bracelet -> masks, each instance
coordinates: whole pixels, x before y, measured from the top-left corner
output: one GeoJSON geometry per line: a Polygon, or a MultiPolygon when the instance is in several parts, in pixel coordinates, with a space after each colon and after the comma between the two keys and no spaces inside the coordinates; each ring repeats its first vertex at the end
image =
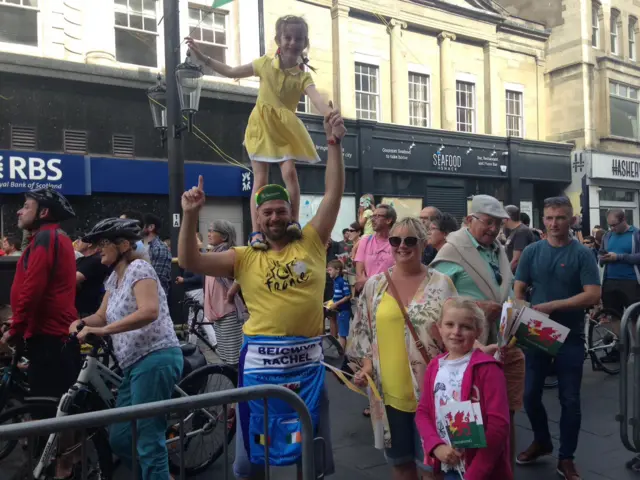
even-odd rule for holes
{"type": "Polygon", "coordinates": [[[328,144],[331,145],[339,145],[341,144],[341,140],[339,138],[333,137],[328,139],[328,144]]]}

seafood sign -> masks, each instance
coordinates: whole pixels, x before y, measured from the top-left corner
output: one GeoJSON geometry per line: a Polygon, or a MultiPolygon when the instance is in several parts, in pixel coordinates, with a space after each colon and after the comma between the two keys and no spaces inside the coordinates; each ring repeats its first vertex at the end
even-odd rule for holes
{"type": "Polygon", "coordinates": [[[516,337],[519,343],[524,346],[536,348],[542,350],[551,355],[556,355],[558,351],[566,339],[569,332],[568,328],[552,320],[547,316],[528,307],[524,307],[519,314],[517,321],[518,325],[516,333],[516,337]]]}

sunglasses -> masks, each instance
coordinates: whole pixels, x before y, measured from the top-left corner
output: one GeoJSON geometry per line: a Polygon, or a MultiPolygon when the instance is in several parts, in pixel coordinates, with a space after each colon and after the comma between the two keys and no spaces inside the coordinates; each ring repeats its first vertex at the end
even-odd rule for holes
{"type": "Polygon", "coordinates": [[[405,237],[400,237],[394,236],[389,238],[389,242],[392,247],[396,248],[400,246],[404,241],[404,245],[409,248],[416,246],[418,242],[418,238],[413,236],[405,237]]]}
{"type": "Polygon", "coordinates": [[[352,229],[347,229],[348,234],[349,233],[353,233],[357,231],[353,229],[352,229]]]}

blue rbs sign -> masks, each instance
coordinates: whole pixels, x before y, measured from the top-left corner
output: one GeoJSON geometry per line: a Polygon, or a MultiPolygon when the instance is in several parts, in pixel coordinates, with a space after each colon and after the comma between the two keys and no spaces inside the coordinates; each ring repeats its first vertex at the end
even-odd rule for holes
{"type": "Polygon", "coordinates": [[[33,152],[0,151],[0,193],[19,193],[34,189],[47,187],[55,189],[66,195],[86,195],[91,193],[90,182],[89,158],[84,156],[72,155],[48,154],[33,152]]]}

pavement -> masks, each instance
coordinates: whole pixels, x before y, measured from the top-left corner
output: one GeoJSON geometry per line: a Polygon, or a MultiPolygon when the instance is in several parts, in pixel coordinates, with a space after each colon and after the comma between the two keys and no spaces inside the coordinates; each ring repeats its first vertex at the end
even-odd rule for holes
{"type": "MultiPolygon", "coordinates": [[[[585,365],[582,392],[582,426],[579,444],[576,454],[576,463],[583,480],[605,479],[626,480],[640,480],[640,474],[635,474],[625,468],[624,463],[634,455],[625,449],[619,437],[619,425],[614,418],[618,411],[619,377],[591,371],[591,366],[588,361],[585,365]]],[[[333,450],[336,467],[332,480],[390,480],[391,470],[386,464],[383,454],[372,447],[372,433],[370,421],[360,414],[367,405],[367,400],[341,386],[331,374],[327,379],[331,405],[333,450]]],[[[556,457],[547,457],[538,464],[525,467],[517,466],[515,474],[516,480],[538,480],[560,478],[556,472],[556,457]]],[[[557,451],[560,410],[556,389],[545,391],[544,402],[547,407],[551,431],[557,451]]],[[[518,452],[527,447],[533,438],[530,425],[524,412],[517,412],[516,417],[518,452]]],[[[198,480],[224,479],[224,461],[220,458],[208,471],[194,478],[198,480]]],[[[273,468],[271,478],[278,480],[292,480],[296,479],[295,468],[273,468]]],[[[7,480],[14,477],[6,462],[0,462],[0,480],[7,480]]],[[[132,475],[123,467],[119,467],[115,476],[115,480],[128,480],[132,475]]],[[[232,444],[229,450],[231,463],[234,449],[232,444]]],[[[234,478],[229,464],[229,479],[234,478]]]]}

